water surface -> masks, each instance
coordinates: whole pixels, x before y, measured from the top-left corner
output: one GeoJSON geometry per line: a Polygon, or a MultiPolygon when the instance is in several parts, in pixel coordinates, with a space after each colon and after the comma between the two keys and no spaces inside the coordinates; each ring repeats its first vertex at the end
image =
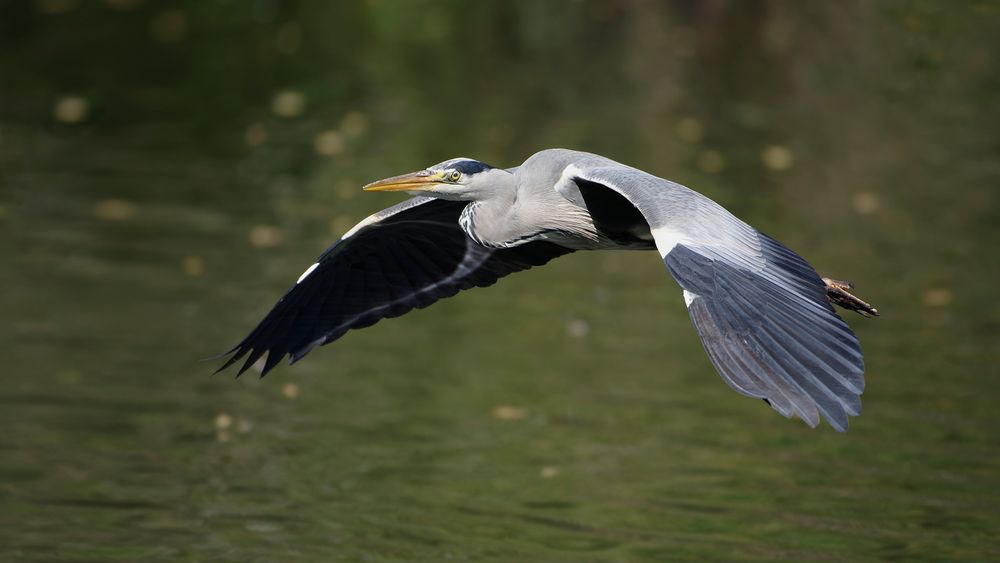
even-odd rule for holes
{"type": "Polygon", "coordinates": [[[0,373],[0,559],[17,561],[427,561],[888,560],[983,560],[999,558],[1000,446],[997,439],[998,216],[997,4],[908,2],[814,4],[578,2],[559,6],[541,3],[101,2],[45,1],[0,3],[0,296],[3,369],[0,373]],[[713,372],[688,321],[679,291],[654,253],[580,253],[348,336],[263,379],[209,375],[216,364],[197,362],[239,340],[324,247],[359,219],[399,199],[358,191],[363,183],[463,154],[509,167],[550,145],[592,150],[697,188],[806,256],[823,274],[850,279],[885,313],[878,321],[846,316],[862,341],[868,370],[863,414],[845,434],[806,427],[730,390],[713,372]]]}

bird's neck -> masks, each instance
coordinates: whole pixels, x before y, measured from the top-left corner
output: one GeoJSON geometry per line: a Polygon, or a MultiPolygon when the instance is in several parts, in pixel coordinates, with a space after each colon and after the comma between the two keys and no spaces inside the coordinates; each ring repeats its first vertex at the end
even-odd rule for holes
{"type": "Polygon", "coordinates": [[[572,204],[553,190],[500,190],[489,198],[470,203],[463,211],[460,218],[460,226],[473,240],[484,246],[494,248],[506,248],[520,245],[535,240],[543,239],[574,247],[581,243],[589,243],[597,238],[596,230],[588,214],[572,204]]]}

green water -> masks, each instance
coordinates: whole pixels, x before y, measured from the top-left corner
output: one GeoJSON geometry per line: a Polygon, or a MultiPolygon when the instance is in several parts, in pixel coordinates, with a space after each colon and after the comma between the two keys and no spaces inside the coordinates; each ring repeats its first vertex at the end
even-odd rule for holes
{"type": "Polygon", "coordinates": [[[0,561],[362,561],[990,560],[1000,558],[1000,364],[998,111],[1000,10],[996,2],[569,2],[178,2],[37,0],[0,2],[0,422],[0,561]],[[507,167],[551,145],[592,150],[692,186],[805,255],[824,274],[851,280],[884,314],[877,321],[847,316],[862,341],[868,369],[863,413],[845,434],[784,419],[762,403],[735,394],[714,374],[689,323],[679,291],[653,253],[580,253],[348,336],[265,378],[209,376],[217,364],[197,360],[225,350],[245,334],[323,248],[360,218],[399,199],[358,191],[367,182],[463,154],[507,167]]]}

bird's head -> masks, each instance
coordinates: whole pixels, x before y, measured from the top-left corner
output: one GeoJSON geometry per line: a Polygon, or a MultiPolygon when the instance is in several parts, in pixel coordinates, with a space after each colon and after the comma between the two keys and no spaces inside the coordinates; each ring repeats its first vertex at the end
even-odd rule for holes
{"type": "Polygon", "coordinates": [[[455,158],[432,166],[424,170],[380,180],[364,186],[364,191],[404,191],[413,195],[420,195],[452,200],[471,201],[484,199],[497,187],[497,183],[513,176],[508,171],[495,168],[482,162],[467,158],[455,158]]]}

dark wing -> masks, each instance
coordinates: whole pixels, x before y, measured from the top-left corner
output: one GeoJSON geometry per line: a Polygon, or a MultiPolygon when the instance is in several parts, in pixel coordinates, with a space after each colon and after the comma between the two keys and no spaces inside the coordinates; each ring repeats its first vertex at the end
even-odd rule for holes
{"type": "Polygon", "coordinates": [[[322,254],[247,337],[229,352],[230,356],[219,371],[247,356],[237,375],[241,374],[267,353],[262,376],[269,371],[287,354],[292,364],[315,347],[332,342],[351,329],[367,327],[382,319],[401,315],[415,308],[422,308],[470,287],[491,285],[505,275],[545,263],[573,250],[540,240],[508,249],[491,249],[476,244],[459,227],[458,218],[466,203],[422,197],[417,197],[382,211],[364,220],[322,254]]]}
{"type": "Polygon", "coordinates": [[[589,156],[569,165],[556,189],[572,202],[583,203],[576,181],[602,185],[627,198],[645,217],[668,270],[682,287],[692,321],[714,367],[731,387],[744,395],[761,398],[786,417],[796,414],[811,426],[818,425],[820,414],[838,431],[847,429],[849,415],[859,415],[864,366],[858,339],[830,305],[825,284],[805,259],[733,216],[715,202],[687,188],[600,157],[589,156]]]}

